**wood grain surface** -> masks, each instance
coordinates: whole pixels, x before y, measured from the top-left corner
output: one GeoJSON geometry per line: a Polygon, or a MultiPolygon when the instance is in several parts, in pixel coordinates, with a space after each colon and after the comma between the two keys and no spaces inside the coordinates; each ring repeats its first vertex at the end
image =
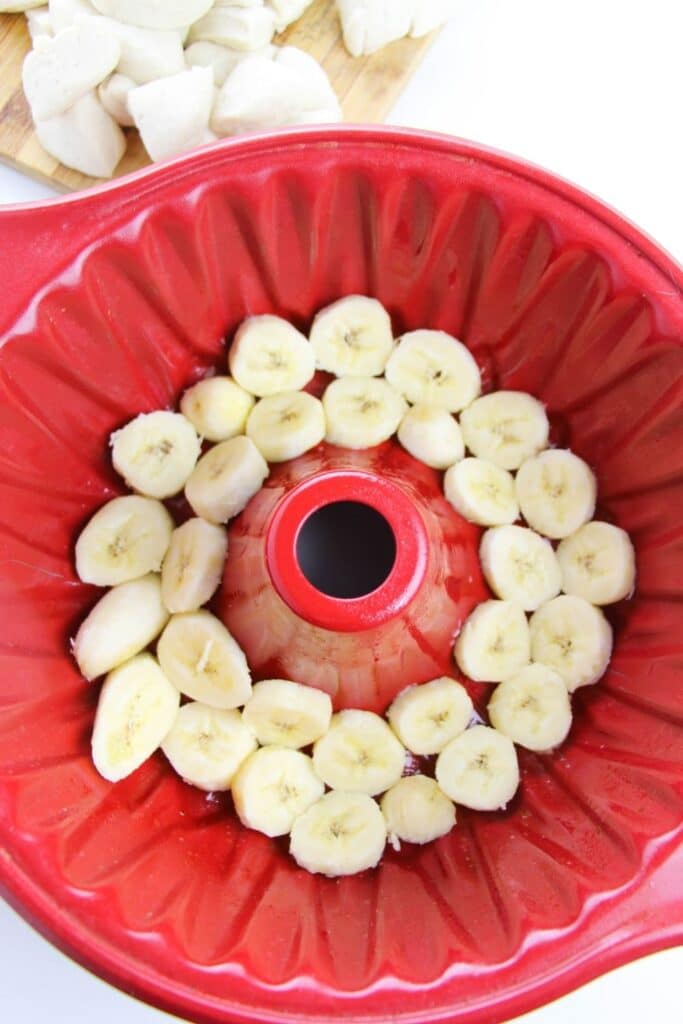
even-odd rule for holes
{"type": "MultiPolygon", "coordinates": [[[[401,40],[368,58],[352,58],[344,47],[333,0],[316,0],[303,17],[275,41],[300,47],[318,59],[328,74],[342,105],[345,121],[377,124],[384,119],[432,43],[434,36],[419,40],[401,40]]],[[[38,143],[21,85],[21,69],[24,57],[31,46],[24,15],[0,15],[0,160],[63,191],[82,189],[92,184],[95,180],[63,166],[47,154],[38,143]]],[[[149,163],[137,133],[130,130],[127,151],[116,172],[117,177],[138,169],[149,163]]]]}

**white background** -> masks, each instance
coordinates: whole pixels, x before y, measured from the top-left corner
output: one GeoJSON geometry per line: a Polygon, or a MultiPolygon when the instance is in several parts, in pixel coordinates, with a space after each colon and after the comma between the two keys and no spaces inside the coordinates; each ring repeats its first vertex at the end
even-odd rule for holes
{"type": "MultiPolygon", "coordinates": [[[[682,69],[683,13],[681,0],[457,0],[457,17],[438,40],[388,120],[392,123],[448,132],[526,157],[581,185],[621,211],[678,258],[683,259],[683,166],[682,69]]],[[[0,993],[3,1019],[18,1024],[65,1024],[87,1018],[102,1024],[159,1024],[172,1019],[125,997],[66,960],[26,926],[10,909],[0,902],[0,993]]],[[[526,1024],[592,1024],[606,1015],[622,1024],[641,1024],[646,1018],[669,1024],[681,1022],[680,974],[683,970],[683,950],[665,952],[627,966],[522,1019],[526,1024]]],[[[0,204],[46,198],[53,192],[0,165],[0,204]]]]}

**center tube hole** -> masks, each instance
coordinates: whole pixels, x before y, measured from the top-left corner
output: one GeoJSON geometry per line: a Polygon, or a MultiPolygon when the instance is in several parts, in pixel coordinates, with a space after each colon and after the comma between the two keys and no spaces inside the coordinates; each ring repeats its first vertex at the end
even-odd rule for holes
{"type": "Polygon", "coordinates": [[[307,518],[298,534],[296,550],[297,559],[302,572],[310,584],[327,596],[343,599],[355,599],[367,596],[383,584],[390,574],[396,559],[396,541],[393,531],[386,519],[371,506],[355,501],[339,501],[323,506],[307,518]]]}

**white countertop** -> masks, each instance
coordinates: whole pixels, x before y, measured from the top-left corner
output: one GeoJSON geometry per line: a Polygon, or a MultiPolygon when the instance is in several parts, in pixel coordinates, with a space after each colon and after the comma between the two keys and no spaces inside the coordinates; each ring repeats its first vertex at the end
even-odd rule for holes
{"type": "MultiPolygon", "coordinates": [[[[683,6],[676,0],[494,0],[458,0],[458,18],[439,38],[391,115],[391,123],[453,133],[527,158],[588,189],[627,216],[683,261],[683,203],[680,198],[683,164],[681,40],[683,36],[683,6]]],[[[0,943],[3,951],[0,981],[3,1019],[20,1024],[68,1024],[87,1017],[98,1024],[163,1024],[169,1017],[133,1001],[77,967],[51,947],[0,902],[0,943]]],[[[641,1024],[645,1018],[668,1024],[680,1023],[680,975],[683,970],[683,949],[661,953],[625,967],[520,1020],[527,1024],[592,1024],[607,1015],[620,1024],[641,1024]]],[[[49,197],[54,192],[0,165],[0,204],[49,197]]]]}

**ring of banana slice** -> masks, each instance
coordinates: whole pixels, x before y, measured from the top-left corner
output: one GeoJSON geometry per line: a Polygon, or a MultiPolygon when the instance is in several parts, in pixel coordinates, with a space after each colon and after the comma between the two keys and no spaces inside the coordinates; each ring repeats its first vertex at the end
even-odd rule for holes
{"type": "Polygon", "coordinates": [[[74,561],[81,581],[108,589],[86,617],[73,642],[73,656],[87,681],[105,676],[91,738],[94,764],[104,778],[116,783],[160,749],[185,782],[207,791],[230,791],[241,823],[271,836],[290,835],[290,852],[301,868],[333,877],[377,866],[387,844],[426,843],[446,834],[455,825],[457,805],[484,812],[504,809],[518,789],[520,774],[515,746],[549,753],[565,740],[572,724],[571,693],[601,679],[611,655],[614,636],[601,607],[628,598],[635,587],[635,555],[628,533],[611,523],[593,520],[598,485],[589,465],[572,452],[549,447],[550,429],[545,407],[532,395],[502,390],[482,397],[479,366],[464,344],[440,330],[418,330],[395,341],[388,312],[373,298],[350,295],[318,313],[308,337],[275,316],[253,316],[240,327],[229,352],[229,376],[210,376],[183,393],[179,413],[166,410],[140,415],[111,436],[113,464],[133,493],[116,498],[97,511],[77,539],[74,561]],[[458,635],[452,655],[463,677],[495,685],[488,707],[488,726],[476,712],[464,682],[444,677],[414,684],[398,695],[383,717],[357,708],[334,711],[328,694],[292,680],[266,679],[253,683],[246,657],[223,623],[205,608],[220,584],[228,548],[227,522],[242,511],[269,475],[269,464],[296,458],[324,441],[356,450],[375,446],[394,437],[413,457],[442,472],[445,496],[458,514],[483,528],[479,554],[492,597],[475,608],[458,635]],[[195,516],[177,526],[164,501],[183,492],[195,516]],[[305,390],[318,369],[334,375],[321,400],[305,390]],[[416,757],[430,759],[419,774],[413,774],[416,757]]]}

